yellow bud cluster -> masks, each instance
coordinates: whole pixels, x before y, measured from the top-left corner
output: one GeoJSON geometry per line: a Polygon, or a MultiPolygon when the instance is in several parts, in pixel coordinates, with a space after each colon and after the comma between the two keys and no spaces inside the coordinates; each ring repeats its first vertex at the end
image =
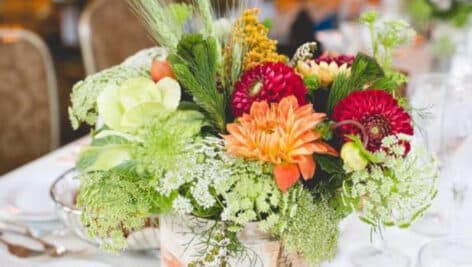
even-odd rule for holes
{"type": "Polygon", "coordinates": [[[245,53],[243,59],[243,69],[246,70],[265,62],[279,62],[288,60],[285,56],[278,54],[276,50],[277,42],[268,38],[269,29],[259,22],[258,16],[261,11],[258,9],[249,9],[244,11],[240,18],[236,22],[233,27],[232,37],[233,39],[231,43],[241,43],[244,48],[245,53]]]}

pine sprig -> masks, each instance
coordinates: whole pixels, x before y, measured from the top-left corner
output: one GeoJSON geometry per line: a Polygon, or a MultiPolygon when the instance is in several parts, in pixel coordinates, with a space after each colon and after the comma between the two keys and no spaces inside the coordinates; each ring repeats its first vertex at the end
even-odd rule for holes
{"type": "Polygon", "coordinates": [[[173,70],[176,75],[178,80],[183,86],[185,90],[194,97],[194,101],[204,110],[208,118],[219,131],[224,131],[226,119],[226,97],[225,92],[218,92],[216,80],[217,68],[218,50],[216,40],[212,37],[205,38],[200,34],[192,34],[184,37],[178,45],[177,52],[169,57],[173,70]]]}

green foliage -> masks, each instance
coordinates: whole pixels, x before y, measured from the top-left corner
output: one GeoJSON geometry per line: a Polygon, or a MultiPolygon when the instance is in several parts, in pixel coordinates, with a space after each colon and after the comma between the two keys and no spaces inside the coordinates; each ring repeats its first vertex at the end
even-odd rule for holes
{"type": "Polygon", "coordinates": [[[373,163],[380,163],[381,161],[382,160],[378,156],[366,149],[362,141],[359,136],[355,135],[348,135],[349,139],[355,144],[360,151],[361,155],[366,159],[373,163]]]}
{"type": "Polygon", "coordinates": [[[363,86],[380,78],[384,77],[385,73],[381,66],[376,60],[376,59],[360,52],[356,57],[353,64],[351,69],[350,84],[351,87],[356,88],[353,90],[361,90],[363,86]]]}
{"type": "Polygon", "coordinates": [[[231,173],[230,177],[215,189],[222,196],[226,203],[225,207],[221,215],[222,220],[233,222],[234,225],[244,227],[248,222],[258,221],[273,213],[277,208],[282,195],[280,191],[277,187],[273,178],[272,166],[258,162],[254,162],[241,160],[235,160],[229,168],[231,173]]]}
{"type": "Polygon", "coordinates": [[[406,22],[399,20],[391,20],[382,22],[379,26],[377,22],[377,13],[373,12],[366,12],[361,18],[361,22],[368,26],[371,35],[374,58],[361,53],[357,55],[352,67],[350,76],[343,74],[339,74],[334,80],[328,99],[327,109],[329,114],[332,112],[336,104],[354,91],[366,88],[382,89],[395,95],[397,88],[406,82],[406,76],[393,70],[392,66],[393,52],[397,47],[406,43],[410,40],[413,33],[409,26],[406,22]]]}
{"type": "Polygon", "coordinates": [[[340,158],[336,158],[328,155],[316,155],[315,159],[319,168],[318,171],[320,175],[317,182],[312,190],[312,193],[316,201],[326,201],[336,212],[336,216],[341,219],[346,217],[353,212],[351,209],[345,207],[341,194],[342,186],[349,177],[343,167],[343,162],[340,158]]]}
{"type": "Polygon", "coordinates": [[[273,28],[273,24],[274,24],[272,19],[270,18],[266,18],[265,20],[260,23],[270,30],[271,29],[273,28]]]}
{"type": "Polygon", "coordinates": [[[411,151],[405,156],[406,151],[402,142],[408,142],[408,138],[401,136],[390,136],[382,139],[382,149],[372,155],[378,161],[364,170],[356,171],[347,170],[350,176],[349,180],[345,182],[342,195],[345,206],[354,211],[361,211],[361,220],[376,228],[387,226],[407,227],[422,215],[431,204],[437,192],[436,183],[438,176],[438,171],[435,163],[424,149],[419,148],[411,151]]]}
{"type": "Polygon", "coordinates": [[[332,140],[334,133],[333,135],[332,127],[335,123],[332,121],[323,121],[316,126],[316,131],[320,134],[322,139],[327,140],[332,140]]]}
{"type": "Polygon", "coordinates": [[[332,113],[337,103],[349,95],[352,91],[356,90],[360,90],[363,88],[352,88],[350,84],[350,78],[344,73],[339,73],[334,80],[328,97],[327,108],[328,115],[332,113]]]}
{"type": "Polygon", "coordinates": [[[196,111],[189,111],[178,111],[171,113],[166,116],[157,117],[146,124],[139,134],[140,143],[135,148],[133,152],[133,157],[136,161],[140,171],[144,171],[157,179],[162,177],[165,171],[176,167],[179,163],[176,159],[182,152],[185,146],[193,141],[193,138],[200,133],[201,128],[205,125],[205,121],[203,115],[196,111]]]}
{"type": "Polygon", "coordinates": [[[81,171],[104,171],[110,169],[119,165],[131,159],[131,152],[132,146],[128,144],[109,144],[111,145],[97,146],[93,146],[85,148],[80,152],[79,158],[76,164],[76,168],[81,171]]]}
{"type": "Polygon", "coordinates": [[[178,80],[187,92],[193,96],[195,102],[204,110],[206,115],[213,125],[220,131],[224,131],[226,120],[226,97],[225,92],[218,91],[216,84],[217,65],[218,55],[217,41],[212,36],[205,39],[199,34],[193,34],[184,36],[178,46],[177,52],[169,57],[173,70],[176,75],[178,80]]]}
{"type": "Polygon", "coordinates": [[[175,51],[180,40],[184,32],[185,20],[190,18],[192,8],[185,4],[177,5],[168,5],[166,0],[127,0],[128,3],[135,12],[140,18],[146,26],[151,36],[156,42],[170,51],[175,51]]]}
{"type": "Polygon", "coordinates": [[[320,89],[320,83],[317,75],[313,75],[311,76],[307,76],[303,78],[304,83],[308,90],[308,94],[313,94],[316,90],[320,89]]]}
{"type": "Polygon", "coordinates": [[[329,174],[344,174],[345,172],[343,168],[343,164],[342,159],[327,155],[316,155],[315,158],[317,163],[322,170],[329,174]]]}
{"type": "Polygon", "coordinates": [[[203,31],[206,37],[213,36],[214,32],[213,17],[213,13],[211,4],[209,0],[194,0],[196,1],[196,5],[198,8],[202,22],[203,22],[203,31]]]}
{"type": "Polygon", "coordinates": [[[247,223],[260,220],[272,213],[277,209],[281,193],[278,189],[273,178],[273,171],[270,165],[254,161],[248,161],[230,156],[225,151],[223,141],[217,138],[207,137],[188,144],[181,156],[176,159],[179,165],[169,169],[159,180],[158,190],[164,195],[168,195],[174,192],[178,192],[180,196],[173,201],[174,209],[181,214],[191,214],[198,217],[224,221],[235,229],[243,228],[247,223]]]}
{"type": "Polygon", "coordinates": [[[282,202],[280,206],[279,220],[274,226],[271,231],[272,233],[280,238],[285,248],[290,252],[298,252],[312,265],[319,265],[324,261],[332,259],[336,255],[337,243],[339,233],[338,228],[339,220],[336,215],[336,211],[325,201],[317,201],[315,202],[309,191],[300,186],[296,186],[283,196],[282,202]]]}
{"type": "Polygon", "coordinates": [[[183,3],[173,3],[168,6],[168,9],[178,26],[179,26],[183,27],[188,21],[192,16],[193,12],[193,8],[191,5],[183,3]]]}
{"type": "Polygon", "coordinates": [[[226,82],[226,86],[229,86],[230,90],[229,89],[229,94],[233,94],[234,85],[238,80],[239,79],[242,72],[243,66],[244,45],[242,40],[238,40],[232,44],[231,55],[231,60],[228,61],[230,62],[225,62],[225,64],[229,64],[230,74],[227,81],[226,82]]]}
{"type": "Polygon", "coordinates": [[[404,75],[394,71],[392,66],[394,51],[399,47],[406,44],[413,39],[415,32],[408,23],[402,20],[387,20],[380,22],[377,21],[377,14],[374,12],[366,12],[361,17],[361,22],[367,26],[369,30],[372,44],[373,54],[376,59],[380,64],[385,72],[386,77],[397,83],[397,87],[404,83],[405,79],[404,75]]]}
{"type": "Polygon", "coordinates": [[[134,171],[132,162],[105,172],[97,172],[83,173],[81,176],[81,183],[80,192],[78,196],[78,207],[82,209],[82,223],[87,226],[88,232],[91,238],[99,238],[103,240],[102,246],[107,249],[117,250],[122,249],[126,246],[126,242],[123,231],[127,232],[140,229],[144,226],[145,221],[150,214],[158,211],[155,206],[154,201],[161,198],[154,189],[152,181],[141,177],[134,171]]]}
{"type": "Polygon", "coordinates": [[[121,145],[130,144],[130,140],[123,136],[110,134],[112,135],[105,136],[100,138],[97,138],[97,135],[92,141],[92,146],[96,146],[101,147],[99,146],[114,145],[121,145]]]}
{"type": "Polygon", "coordinates": [[[355,59],[351,69],[351,75],[347,75],[343,73],[338,74],[334,80],[328,99],[328,112],[331,113],[337,103],[346,97],[352,92],[358,90],[363,90],[365,86],[378,80],[385,77],[385,74],[382,68],[375,59],[360,52],[355,59]]]}
{"type": "Polygon", "coordinates": [[[405,78],[404,76],[396,78],[392,77],[384,77],[377,80],[372,83],[369,87],[369,88],[378,89],[380,88],[390,93],[395,93],[398,88],[398,84],[400,83],[404,83],[405,82],[405,78]]]}

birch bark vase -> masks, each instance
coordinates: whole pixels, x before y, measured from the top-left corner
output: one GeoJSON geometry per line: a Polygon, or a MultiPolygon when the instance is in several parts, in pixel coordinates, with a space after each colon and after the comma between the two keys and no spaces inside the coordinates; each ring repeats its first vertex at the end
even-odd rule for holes
{"type": "MultiPolygon", "coordinates": [[[[195,233],[208,229],[212,224],[212,222],[192,217],[162,216],[160,220],[161,254],[161,267],[185,267],[197,259],[195,256],[199,255],[198,250],[193,244],[199,244],[198,237],[195,233]]],[[[280,242],[271,238],[269,234],[259,231],[257,223],[251,223],[238,234],[239,239],[250,252],[253,256],[243,259],[229,259],[230,266],[239,267],[247,267],[251,266],[260,267],[302,267],[309,266],[297,255],[286,255],[284,252],[280,242]]]]}

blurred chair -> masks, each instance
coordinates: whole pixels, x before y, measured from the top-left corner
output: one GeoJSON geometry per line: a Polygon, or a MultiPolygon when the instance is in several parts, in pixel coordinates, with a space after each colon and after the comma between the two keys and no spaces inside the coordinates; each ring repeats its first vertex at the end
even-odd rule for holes
{"type": "Polygon", "coordinates": [[[0,28],[0,136],[0,174],[4,173],[32,160],[50,151],[59,145],[59,121],[57,91],[55,72],[50,54],[44,42],[35,34],[25,30],[0,28]]]}
{"type": "Polygon", "coordinates": [[[156,45],[148,35],[145,28],[131,10],[125,0],[94,0],[86,8],[81,17],[79,25],[79,35],[86,73],[91,74],[118,64],[141,49],[148,48],[156,45]]]}

